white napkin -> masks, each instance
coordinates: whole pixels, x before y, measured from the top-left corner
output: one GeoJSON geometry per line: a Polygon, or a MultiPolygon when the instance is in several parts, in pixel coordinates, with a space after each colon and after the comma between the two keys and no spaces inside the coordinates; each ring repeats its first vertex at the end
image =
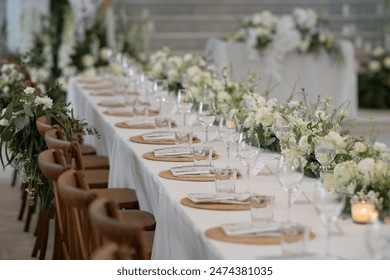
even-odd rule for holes
{"type": "Polygon", "coordinates": [[[108,114],[121,114],[130,113],[130,112],[129,108],[116,108],[112,109],[109,109],[107,110],[108,114]]]}
{"type": "Polygon", "coordinates": [[[124,102],[122,100],[122,102],[116,99],[106,99],[108,100],[104,100],[98,103],[101,105],[106,106],[124,106],[124,102]]]}
{"type": "Polygon", "coordinates": [[[143,140],[175,140],[175,136],[174,133],[170,132],[149,132],[151,133],[146,133],[142,135],[143,140]]]}
{"type": "MultiPolygon", "coordinates": [[[[97,96],[102,95],[100,96],[113,95],[113,91],[112,93],[108,88],[106,89],[94,89],[91,87],[86,87],[86,89],[90,90],[94,90],[89,92],[92,93],[90,94],[97,96]]],[[[120,102],[115,102],[118,103],[120,102]]]]}
{"type": "Polygon", "coordinates": [[[136,118],[134,119],[130,119],[124,122],[125,123],[130,126],[135,125],[154,125],[155,123],[154,119],[140,119],[136,118]]]}
{"type": "Polygon", "coordinates": [[[196,176],[203,177],[213,177],[214,175],[213,173],[214,167],[210,166],[183,166],[181,167],[174,167],[170,169],[170,170],[175,177],[192,177],[196,176]]]}
{"type": "Polygon", "coordinates": [[[260,223],[245,222],[241,223],[237,223],[225,224],[221,226],[223,231],[227,236],[248,235],[268,235],[266,236],[273,235],[280,235],[280,225],[276,223],[266,223],[262,224],[260,223]]]}
{"type": "Polygon", "coordinates": [[[249,204],[249,199],[250,195],[249,194],[241,193],[243,194],[237,193],[221,193],[211,192],[209,193],[192,193],[188,194],[188,198],[194,203],[212,203],[233,204],[249,204]]]}
{"type": "Polygon", "coordinates": [[[153,151],[156,158],[157,157],[192,157],[192,151],[188,148],[185,147],[181,148],[176,147],[174,148],[157,149],[153,151]]]}

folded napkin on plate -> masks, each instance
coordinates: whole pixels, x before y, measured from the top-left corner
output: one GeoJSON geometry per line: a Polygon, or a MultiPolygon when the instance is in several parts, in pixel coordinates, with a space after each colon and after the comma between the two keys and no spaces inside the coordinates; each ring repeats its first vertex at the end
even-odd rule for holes
{"type": "Polygon", "coordinates": [[[181,148],[176,147],[174,148],[156,149],[153,152],[155,157],[192,157],[192,151],[188,148],[185,147],[181,148]]]}
{"type": "Polygon", "coordinates": [[[221,226],[223,231],[227,236],[250,235],[280,235],[280,225],[277,223],[264,223],[266,224],[247,222],[242,222],[244,223],[239,223],[225,224],[221,226]]]}
{"type": "Polygon", "coordinates": [[[151,133],[146,133],[142,135],[141,135],[144,140],[175,140],[175,136],[174,133],[170,132],[149,132],[151,133]]]}
{"type": "Polygon", "coordinates": [[[109,114],[120,114],[131,113],[131,110],[128,108],[116,108],[112,109],[108,109],[107,112],[109,114]]]}
{"type": "Polygon", "coordinates": [[[139,125],[154,125],[155,123],[154,119],[131,119],[129,120],[128,120],[124,122],[125,124],[130,126],[139,125]]]}
{"type": "Polygon", "coordinates": [[[188,194],[188,199],[189,199],[194,203],[212,203],[233,204],[249,204],[249,199],[250,195],[249,194],[241,193],[243,194],[237,193],[220,193],[213,192],[209,193],[192,193],[188,194]]]}
{"type": "Polygon", "coordinates": [[[175,177],[192,177],[196,176],[203,177],[213,177],[214,175],[214,167],[210,166],[184,166],[180,167],[174,167],[170,169],[170,170],[175,177]]]}
{"type": "Polygon", "coordinates": [[[92,84],[106,82],[108,81],[100,77],[81,77],[77,79],[77,82],[80,83],[94,83],[92,84]]]}

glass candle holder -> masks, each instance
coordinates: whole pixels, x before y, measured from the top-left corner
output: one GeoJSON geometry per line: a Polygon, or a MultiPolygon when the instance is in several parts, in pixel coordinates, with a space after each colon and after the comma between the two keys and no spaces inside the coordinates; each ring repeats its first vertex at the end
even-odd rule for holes
{"type": "Polygon", "coordinates": [[[377,220],[378,216],[378,212],[377,210],[374,202],[367,198],[352,198],[351,201],[351,210],[352,218],[355,223],[362,224],[372,223],[373,221],[377,220]]]}

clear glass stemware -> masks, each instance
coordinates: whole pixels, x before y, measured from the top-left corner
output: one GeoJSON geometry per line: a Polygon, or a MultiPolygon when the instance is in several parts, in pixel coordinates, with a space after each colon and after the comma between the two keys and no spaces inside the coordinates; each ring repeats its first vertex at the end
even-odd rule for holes
{"type": "Polygon", "coordinates": [[[329,258],[333,258],[330,252],[330,247],[331,229],[332,225],[336,222],[343,209],[345,205],[346,198],[345,194],[339,194],[334,192],[328,191],[324,185],[321,180],[318,180],[314,193],[314,204],[322,222],[325,227],[326,233],[326,247],[325,256],[329,258]]]}
{"type": "Polygon", "coordinates": [[[301,159],[297,158],[286,159],[286,157],[282,155],[279,162],[278,167],[277,174],[277,178],[283,190],[287,192],[288,196],[288,202],[287,223],[291,223],[291,212],[292,200],[293,196],[299,189],[300,183],[302,182],[304,174],[301,159]]]}
{"type": "Polygon", "coordinates": [[[274,132],[276,136],[280,141],[283,136],[284,134],[290,130],[289,124],[283,119],[276,119],[274,123],[274,132]]]}
{"type": "Polygon", "coordinates": [[[191,91],[187,89],[180,89],[177,94],[177,105],[178,111],[182,113],[183,115],[183,127],[187,126],[186,125],[186,114],[190,112],[193,106],[193,99],[191,91]]]}
{"type": "Polygon", "coordinates": [[[168,94],[168,85],[167,80],[155,80],[153,83],[153,94],[155,98],[159,105],[159,114],[163,113],[162,112],[162,103],[165,102],[166,99],[168,94]]]}
{"type": "Polygon", "coordinates": [[[230,145],[236,141],[237,135],[237,128],[234,120],[228,117],[221,117],[219,122],[218,129],[218,133],[223,142],[226,144],[227,154],[227,167],[229,167],[230,163],[230,145]]]}
{"type": "Polygon", "coordinates": [[[252,132],[242,132],[239,137],[237,148],[238,156],[241,162],[247,169],[247,183],[246,192],[250,194],[250,174],[251,170],[256,163],[260,153],[260,144],[259,139],[257,134],[252,132]]]}
{"type": "Polygon", "coordinates": [[[321,164],[322,170],[326,174],[328,170],[328,166],[332,163],[335,158],[336,154],[336,150],[333,144],[328,141],[324,139],[318,139],[315,144],[315,156],[318,162],[321,164]]]}
{"type": "Polygon", "coordinates": [[[203,100],[199,103],[198,112],[198,119],[201,124],[205,129],[206,130],[205,137],[206,135],[205,139],[206,145],[208,142],[208,130],[213,124],[216,118],[214,110],[215,110],[214,103],[210,100],[203,100]]]}

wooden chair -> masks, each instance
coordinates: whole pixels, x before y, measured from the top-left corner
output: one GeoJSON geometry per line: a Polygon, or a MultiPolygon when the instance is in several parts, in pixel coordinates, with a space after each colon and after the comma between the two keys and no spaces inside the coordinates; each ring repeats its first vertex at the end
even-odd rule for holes
{"type": "Polygon", "coordinates": [[[101,238],[107,242],[112,242],[120,246],[122,253],[125,252],[129,259],[143,259],[150,258],[152,250],[154,236],[154,232],[143,232],[136,226],[135,226],[133,221],[125,220],[121,213],[117,208],[114,202],[103,198],[99,198],[92,202],[89,208],[89,214],[93,227],[101,238]]]}
{"type": "Polygon", "coordinates": [[[93,260],[126,260],[133,259],[131,255],[128,254],[125,247],[124,246],[120,246],[114,243],[109,243],[105,245],[104,245],[96,250],[93,254],[92,257],[93,260]]]}
{"type": "MultiPolygon", "coordinates": [[[[36,126],[39,133],[44,139],[46,132],[52,129],[52,125],[57,124],[53,119],[50,124],[46,115],[45,115],[38,117],[36,121],[36,126]]],[[[80,144],[80,148],[82,155],[96,155],[96,150],[93,146],[85,144],[80,144]]],[[[74,135],[74,140],[77,140],[77,135],[74,135]]],[[[75,130],[73,134],[76,134],[75,130]]],[[[65,138],[62,140],[66,140],[65,138]]]]}
{"type": "MultiPolygon", "coordinates": [[[[70,259],[90,259],[92,254],[99,246],[101,242],[95,231],[92,230],[89,216],[88,207],[98,196],[97,192],[91,192],[82,172],[73,169],[73,168],[62,173],[57,180],[58,194],[64,205],[66,223],[66,227],[65,231],[67,235],[64,237],[67,245],[67,253],[70,259]]],[[[154,230],[155,226],[155,220],[152,214],[139,210],[120,210],[121,215],[128,221],[130,221],[145,230],[154,230]]]]}
{"type": "Polygon", "coordinates": [[[45,141],[48,148],[57,149],[63,149],[68,163],[69,163],[74,155],[75,151],[70,148],[72,145],[78,147],[77,155],[79,162],[76,163],[80,165],[81,158],[85,169],[109,169],[109,161],[106,156],[90,155],[85,155],[85,156],[81,154],[80,143],[77,141],[70,141],[66,140],[64,133],[58,125],[53,125],[53,128],[47,131],[45,135],[45,141]]]}

